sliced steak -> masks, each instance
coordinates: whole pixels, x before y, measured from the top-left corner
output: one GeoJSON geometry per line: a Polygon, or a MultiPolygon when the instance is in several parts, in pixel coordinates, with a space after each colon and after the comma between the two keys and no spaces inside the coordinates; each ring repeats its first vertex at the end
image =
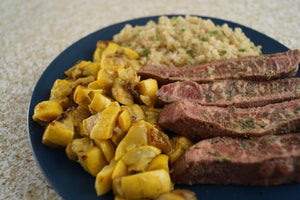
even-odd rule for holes
{"type": "Polygon", "coordinates": [[[263,106],[272,103],[276,103],[289,100],[300,98],[300,78],[291,78],[287,79],[282,79],[271,81],[257,81],[235,80],[227,80],[214,82],[205,84],[201,84],[191,81],[175,82],[162,86],[157,92],[158,99],[164,104],[185,100],[196,102],[202,105],[211,105],[224,107],[233,106],[241,108],[263,106]]]}
{"type": "Polygon", "coordinates": [[[171,175],[174,182],[178,184],[232,184],[255,185],[277,185],[292,182],[300,182],[300,133],[274,136],[270,135],[248,139],[224,137],[219,137],[203,140],[189,148],[175,163],[173,171],[171,175]]]}
{"type": "Polygon", "coordinates": [[[270,104],[263,107],[245,108],[239,108],[231,107],[225,108],[213,106],[203,106],[196,103],[185,101],[178,102],[165,106],[159,115],[158,124],[162,127],[189,138],[193,140],[197,140],[219,136],[230,136],[234,137],[251,136],[260,136],[268,134],[283,134],[297,131],[300,127],[300,99],[274,104],[270,104]]]}
{"type": "Polygon", "coordinates": [[[138,73],[143,78],[155,78],[161,85],[167,83],[186,80],[191,80],[200,83],[204,83],[217,80],[234,79],[257,80],[268,80],[280,78],[291,77],[297,73],[298,68],[298,64],[300,61],[300,50],[290,50],[285,52],[267,55],[253,56],[224,60],[192,66],[186,68],[180,67],[149,66],[145,66],[140,69],[138,73]]]}

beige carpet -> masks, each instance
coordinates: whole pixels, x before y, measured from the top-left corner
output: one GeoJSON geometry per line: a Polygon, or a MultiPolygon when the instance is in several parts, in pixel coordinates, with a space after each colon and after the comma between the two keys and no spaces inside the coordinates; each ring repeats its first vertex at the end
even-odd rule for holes
{"type": "Polygon", "coordinates": [[[166,0],[146,0],[132,1],[126,0],[108,1],[82,1],[60,0],[48,1],[30,0],[26,1],[8,0],[0,0],[0,7],[0,141],[0,199],[56,199],[60,198],[47,182],[41,173],[33,159],[26,130],[26,114],[32,91],[39,77],[51,61],[62,51],[80,38],[105,26],[125,20],[145,16],[174,13],[207,15],[225,19],[240,23],[267,34],[291,48],[300,48],[300,0],[289,1],[273,0],[234,1],[198,0],[176,0],[172,1],[166,0]]]}

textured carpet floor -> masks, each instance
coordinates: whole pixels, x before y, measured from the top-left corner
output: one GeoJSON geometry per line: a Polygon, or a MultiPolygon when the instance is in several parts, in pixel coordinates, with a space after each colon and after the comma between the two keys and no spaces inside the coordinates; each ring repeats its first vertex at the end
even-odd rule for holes
{"type": "Polygon", "coordinates": [[[263,0],[241,1],[191,0],[179,1],[159,0],[147,1],[143,0],[135,1],[126,0],[104,1],[82,1],[60,0],[47,1],[31,0],[26,1],[8,0],[1,0],[0,5],[0,199],[56,199],[60,198],[47,182],[41,173],[33,159],[26,130],[27,110],[33,88],[39,77],[51,61],[62,51],[80,38],[105,26],[128,19],[159,14],[195,14],[218,17],[240,23],[267,34],[291,48],[300,48],[300,0],[288,1],[275,0],[271,1],[263,0]]]}

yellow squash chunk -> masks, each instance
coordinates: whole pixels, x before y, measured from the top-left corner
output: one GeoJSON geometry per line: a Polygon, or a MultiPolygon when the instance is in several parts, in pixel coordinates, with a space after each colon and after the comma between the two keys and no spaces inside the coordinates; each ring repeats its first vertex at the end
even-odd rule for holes
{"type": "Polygon", "coordinates": [[[129,175],[129,171],[128,171],[127,167],[122,160],[118,160],[116,165],[112,174],[113,185],[112,183],[113,190],[115,194],[116,194],[120,193],[117,190],[121,187],[118,187],[118,184],[120,184],[120,177],[126,176],[129,175]]]}
{"type": "Polygon", "coordinates": [[[83,70],[83,75],[86,76],[92,76],[96,77],[98,72],[100,68],[100,63],[99,63],[95,62],[97,63],[92,63],[86,66],[83,70]]]}
{"type": "Polygon", "coordinates": [[[94,114],[98,112],[101,112],[112,102],[111,99],[99,93],[95,94],[89,106],[89,110],[94,114]]]}
{"type": "Polygon", "coordinates": [[[65,75],[69,77],[70,78],[76,79],[81,76],[82,76],[82,72],[85,67],[91,63],[90,61],[86,61],[80,60],[82,61],[79,61],[72,67],[66,71],[65,70],[65,75]]]}
{"type": "Polygon", "coordinates": [[[148,145],[151,145],[156,147],[162,150],[163,153],[168,153],[170,152],[172,148],[169,139],[168,135],[159,130],[153,125],[148,122],[145,122],[147,126],[148,130],[148,135],[147,142],[148,140],[148,145]]]}
{"type": "Polygon", "coordinates": [[[72,87],[75,88],[80,85],[86,87],[90,84],[89,83],[93,82],[95,81],[95,77],[93,76],[86,76],[88,77],[84,77],[76,79],[73,83],[72,81],[72,87]]]}
{"type": "Polygon", "coordinates": [[[169,173],[165,170],[152,170],[154,171],[149,171],[132,175],[127,176],[120,178],[119,190],[121,194],[120,196],[121,196],[127,199],[133,199],[150,198],[154,198],[158,196],[163,193],[168,192],[172,189],[172,185],[169,173]]]}
{"type": "Polygon", "coordinates": [[[115,148],[116,148],[113,142],[109,140],[94,139],[95,145],[99,147],[102,151],[107,161],[110,162],[114,157],[115,152],[115,148]]]}
{"type": "Polygon", "coordinates": [[[87,108],[79,105],[79,107],[78,105],[72,114],[73,116],[73,122],[74,126],[78,126],[82,121],[83,120],[89,117],[91,113],[90,112],[87,108]]]}
{"type": "Polygon", "coordinates": [[[122,104],[127,105],[133,105],[134,103],[133,97],[130,91],[126,88],[125,83],[124,81],[119,78],[116,78],[112,87],[112,94],[115,99],[122,104]]]}
{"type": "Polygon", "coordinates": [[[67,108],[69,104],[69,100],[68,96],[71,94],[72,90],[72,83],[66,80],[57,79],[54,83],[52,87],[50,96],[50,100],[54,101],[60,104],[63,108],[67,108]]]}
{"type": "Polygon", "coordinates": [[[71,148],[72,152],[74,152],[77,156],[81,154],[82,153],[89,151],[94,145],[92,141],[87,137],[83,137],[85,138],[78,138],[73,140],[71,144],[71,148]]]}
{"type": "Polygon", "coordinates": [[[136,71],[138,71],[142,66],[142,64],[137,60],[128,60],[127,65],[128,63],[128,66],[136,71]]]}
{"type": "Polygon", "coordinates": [[[110,89],[112,86],[114,82],[114,80],[116,76],[116,74],[112,72],[108,73],[106,69],[102,68],[101,68],[98,73],[97,76],[97,82],[100,88],[106,89],[110,89]]]}
{"type": "Polygon", "coordinates": [[[100,48],[96,48],[95,52],[94,50],[93,59],[94,62],[99,62],[100,64],[101,59],[102,49],[100,48]]]}
{"type": "Polygon", "coordinates": [[[161,109],[145,106],[141,106],[141,108],[142,108],[144,112],[146,117],[145,120],[150,123],[153,124],[157,124],[158,118],[161,111],[161,109]]]}
{"type": "Polygon", "coordinates": [[[99,113],[94,115],[93,115],[87,118],[82,121],[82,125],[83,131],[81,136],[89,136],[91,131],[95,125],[100,114],[99,113]]]}
{"type": "Polygon", "coordinates": [[[67,146],[73,139],[74,133],[74,128],[72,120],[71,112],[73,111],[69,110],[65,111],[67,112],[62,113],[58,119],[51,122],[47,127],[43,135],[42,142],[44,144],[53,147],[59,147],[59,148],[63,147],[63,148],[67,146]]]}
{"type": "Polygon", "coordinates": [[[111,139],[112,142],[116,145],[118,145],[122,139],[123,139],[127,132],[123,132],[119,126],[117,125],[114,129],[113,135],[111,139]]]}
{"type": "Polygon", "coordinates": [[[114,200],[125,200],[127,199],[117,196],[116,197],[115,195],[114,200]]]}
{"type": "Polygon", "coordinates": [[[35,106],[34,111],[33,120],[42,124],[45,124],[55,119],[59,116],[60,116],[63,111],[63,109],[59,103],[52,101],[42,101],[35,106]]]}
{"type": "Polygon", "coordinates": [[[118,118],[118,125],[123,132],[127,132],[131,125],[131,121],[129,112],[128,111],[123,109],[120,114],[118,118]]]}
{"type": "Polygon", "coordinates": [[[130,106],[122,106],[122,108],[128,111],[130,115],[131,120],[134,121],[144,120],[145,119],[145,115],[143,111],[139,105],[138,104],[134,104],[130,106]]]}
{"type": "Polygon", "coordinates": [[[77,86],[74,92],[73,98],[75,103],[77,103],[77,104],[86,108],[90,104],[91,100],[91,97],[89,95],[92,90],[87,88],[80,85],[78,86],[77,86]]]}
{"type": "Polygon", "coordinates": [[[107,46],[104,50],[102,54],[102,56],[105,56],[109,54],[113,54],[117,52],[117,51],[120,46],[118,44],[111,42],[109,42],[107,46]]]}
{"type": "Polygon", "coordinates": [[[144,145],[147,145],[147,134],[148,130],[144,121],[140,121],[132,125],[128,132],[121,142],[119,144],[116,149],[115,156],[115,160],[119,160],[126,152],[136,147],[144,145]]]}
{"type": "Polygon", "coordinates": [[[102,152],[98,147],[94,146],[88,150],[78,154],[78,160],[81,165],[85,170],[91,174],[91,175],[96,176],[99,171],[107,164],[106,160],[102,152]]]}
{"type": "Polygon", "coordinates": [[[157,100],[156,92],[158,89],[158,85],[156,80],[154,79],[149,78],[149,79],[144,80],[139,83],[138,88],[139,86],[139,91],[142,96],[147,96],[149,97],[151,101],[150,104],[145,104],[148,105],[155,105],[155,104],[157,100]]]}
{"type": "Polygon", "coordinates": [[[195,193],[189,190],[179,189],[178,189],[162,194],[156,199],[154,200],[197,200],[195,193]]]}
{"type": "Polygon", "coordinates": [[[101,89],[101,87],[99,85],[97,80],[92,82],[91,81],[88,85],[88,88],[91,89],[101,89]]]}
{"type": "Polygon", "coordinates": [[[127,47],[122,47],[122,49],[126,56],[130,59],[138,59],[139,57],[138,53],[137,53],[133,50],[127,47]]]}
{"type": "Polygon", "coordinates": [[[117,163],[112,174],[112,179],[114,179],[125,176],[129,174],[129,172],[127,168],[127,167],[122,160],[118,160],[120,161],[117,161],[117,163]]]}
{"type": "Polygon", "coordinates": [[[164,154],[161,154],[159,155],[152,160],[147,170],[149,171],[151,170],[164,169],[168,172],[169,172],[169,168],[168,163],[169,158],[168,156],[164,154]]]}
{"type": "Polygon", "coordinates": [[[90,138],[93,139],[109,139],[111,138],[113,134],[113,130],[116,124],[117,118],[121,109],[118,103],[116,102],[112,102],[108,107],[103,110],[97,121],[90,134],[90,138]]]}
{"type": "Polygon", "coordinates": [[[67,157],[71,160],[76,161],[78,159],[77,155],[72,149],[72,142],[68,144],[65,150],[67,157]]]}
{"type": "Polygon", "coordinates": [[[169,155],[170,163],[174,163],[185,151],[186,150],[193,144],[190,140],[183,136],[175,136],[171,141],[172,147],[172,151],[167,155],[169,155]]]}
{"type": "Polygon", "coordinates": [[[105,194],[111,190],[112,188],[112,174],[114,169],[116,165],[116,161],[112,160],[109,165],[106,166],[97,174],[95,183],[95,187],[97,195],[100,196],[105,194]]]}
{"type": "Polygon", "coordinates": [[[146,171],[146,168],[147,170],[149,164],[153,159],[154,158],[161,153],[160,149],[159,149],[155,147],[151,146],[144,145],[146,146],[140,146],[132,149],[123,155],[121,159],[128,168],[129,171],[140,172],[146,171]]]}

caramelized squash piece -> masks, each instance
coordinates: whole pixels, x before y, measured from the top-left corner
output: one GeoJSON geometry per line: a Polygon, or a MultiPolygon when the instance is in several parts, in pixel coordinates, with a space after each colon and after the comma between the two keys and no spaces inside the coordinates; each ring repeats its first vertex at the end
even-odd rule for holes
{"type": "Polygon", "coordinates": [[[112,94],[115,99],[122,104],[127,105],[133,105],[134,103],[133,97],[131,93],[126,87],[124,81],[119,78],[116,78],[112,87],[112,94]]]}
{"type": "Polygon", "coordinates": [[[49,100],[54,101],[60,104],[64,109],[67,108],[70,102],[69,97],[72,92],[72,83],[69,81],[65,80],[57,79],[54,83],[52,87],[49,100]]]}
{"type": "Polygon", "coordinates": [[[160,149],[157,148],[152,146],[144,145],[146,146],[140,146],[132,149],[128,151],[123,155],[121,159],[128,168],[129,171],[140,172],[145,172],[148,167],[150,163],[153,159],[154,158],[161,153],[160,149]]]}
{"type": "Polygon", "coordinates": [[[35,106],[34,111],[33,120],[43,125],[48,123],[55,119],[62,114],[63,110],[63,109],[59,103],[52,101],[42,101],[35,106]]]}
{"type": "Polygon", "coordinates": [[[117,162],[113,160],[112,160],[109,165],[106,166],[97,174],[95,183],[95,187],[97,195],[100,196],[105,194],[111,190],[112,188],[112,174],[116,165],[117,162]]]}
{"type": "Polygon", "coordinates": [[[144,103],[148,106],[152,106],[156,104],[157,100],[156,92],[158,89],[158,84],[156,80],[154,79],[149,78],[149,79],[144,80],[140,82],[138,86],[140,94],[140,98],[143,102],[144,103]]]}
{"type": "Polygon", "coordinates": [[[119,144],[116,149],[115,156],[115,160],[119,160],[125,153],[136,147],[144,145],[147,145],[147,134],[148,130],[146,125],[144,121],[142,120],[132,125],[128,132],[121,142],[119,144]]]}
{"type": "Polygon", "coordinates": [[[71,115],[72,109],[69,109],[63,113],[59,116],[57,120],[52,121],[47,127],[43,135],[42,142],[44,144],[51,147],[65,148],[73,139],[74,133],[74,129],[72,117],[71,115]]]}
{"type": "Polygon", "coordinates": [[[187,138],[183,136],[177,136],[171,139],[172,151],[168,153],[170,160],[170,162],[171,164],[175,162],[189,147],[193,145],[192,141],[187,138]]]}
{"type": "Polygon", "coordinates": [[[169,172],[169,168],[168,164],[169,158],[168,156],[164,154],[159,154],[161,155],[156,156],[151,162],[147,170],[149,171],[151,170],[164,169],[168,172],[169,172]]]}
{"type": "Polygon", "coordinates": [[[102,152],[98,147],[94,146],[88,150],[78,154],[78,160],[81,165],[85,170],[91,174],[91,175],[96,176],[101,169],[107,164],[107,162],[102,152]]]}
{"type": "Polygon", "coordinates": [[[114,158],[115,151],[115,147],[116,148],[114,144],[111,140],[104,140],[98,139],[94,139],[94,141],[95,145],[99,147],[102,151],[108,163],[109,162],[114,158]]]}
{"type": "Polygon", "coordinates": [[[116,187],[117,187],[116,191],[118,191],[117,195],[128,199],[154,198],[158,196],[163,193],[165,193],[171,191],[172,187],[172,185],[169,173],[165,170],[152,170],[154,171],[149,171],[132,175],[121,177],[116,187]]]}
{"type": "Polygon", "coordinates": [[[127,110],[123,109],[122,110],[118,118],[118,125],[123,132],[127,132],[131,125],[131,121],[129,112],[127,110]]]}
{"type": "Polygon", "coordinates": [[[111,138],[113,134],[113,130],[116,124],[117,119],[120,111],[122,110],[117,102],[112,102],[108,107],[103,110],[97,121],[90,134],[90,138],[93,139],[109,139],[111,138]]]}
{"type": "Polygon", "coordinates": [[[102,112],[112,101],[111,99],[99,93],[95,94],[89,106],[89,110],[90,110],[92,114],[94,114],[98,112],[102,112]]]}

